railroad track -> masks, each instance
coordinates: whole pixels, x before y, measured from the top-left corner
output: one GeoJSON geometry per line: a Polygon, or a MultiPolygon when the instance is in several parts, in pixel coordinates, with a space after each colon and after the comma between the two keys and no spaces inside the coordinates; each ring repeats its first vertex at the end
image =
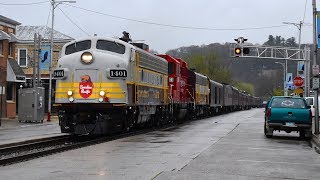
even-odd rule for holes
{"type": "MultiPolygon", "coordinates": [[[[21,162],[41,157],[46,156],[57,153],[70,150],[84,147],[106,142],[131,136],[147,133],[155,130],[155,128],[146,128],[148,129],[137,130],[125,133],[118,134],[107,136],[102,137],[82,136],[73,136],[69,135],[59,136],[55,137],[29,141],[20,143],[16,143],[4,146],[0,146],[0,166],[4,166],[21,162]]],[[[174,124],[175,125],[169,125],[163,126],[158,129],[171,128],[178,125],[174,124]]]]}

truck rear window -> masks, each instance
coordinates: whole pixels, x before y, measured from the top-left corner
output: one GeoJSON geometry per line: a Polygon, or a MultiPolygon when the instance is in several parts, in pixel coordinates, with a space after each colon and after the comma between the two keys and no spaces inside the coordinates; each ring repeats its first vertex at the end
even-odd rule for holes
{"type": "Polygon", "coordinates": [[[307,107],[305,101],[303,99],[295,98],[275,98],[272,100],[271,107],[272,108],[305,108],[307,107]]]}

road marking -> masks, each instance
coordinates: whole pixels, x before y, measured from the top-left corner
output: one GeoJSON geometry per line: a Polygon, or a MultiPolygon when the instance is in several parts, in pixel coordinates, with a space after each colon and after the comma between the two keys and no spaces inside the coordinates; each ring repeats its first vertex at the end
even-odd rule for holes
{"type": "Polygon", "coordinates": [[[284,162],[271,161],[267,160],[265,161],[251,160],[237,160],[237,161],[241,162],[245,162],[260,163],[267,163],[282,164],[289,164],[293,165],[291,164],[297,165],[312,166],[320,166],[320,164],[316,164],[304,163],[300,163],[284,162]]]}

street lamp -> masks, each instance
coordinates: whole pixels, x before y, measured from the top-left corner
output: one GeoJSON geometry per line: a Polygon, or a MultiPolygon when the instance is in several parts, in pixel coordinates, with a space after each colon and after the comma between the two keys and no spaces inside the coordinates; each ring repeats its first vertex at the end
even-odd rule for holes
{"type": "Polygon", "coordinates": [[[53,53],[53,38],[54,20],[54,11],[56,7],[60,4],[65,3],[76,3],[76,1],[59,1],[51,0],[52,10],[52,19],[50,39],[51,39],[50,52],[51,56],[50,54],[49,72],[49,83],[48,104],[48,119],[46,120],[50,121],[51,111],[51,105],[52,87],[52,71],[53,53]]]}
{"type": "Polygon", "coordinates": [[[277,64],[281,64],[283,67],[283,86],[284,96],[288,96],[288,94],[286,86],[286,81],[287,67],[287,61],[285,61],[285,63],[278,62],[274,62],[277,64]]]}

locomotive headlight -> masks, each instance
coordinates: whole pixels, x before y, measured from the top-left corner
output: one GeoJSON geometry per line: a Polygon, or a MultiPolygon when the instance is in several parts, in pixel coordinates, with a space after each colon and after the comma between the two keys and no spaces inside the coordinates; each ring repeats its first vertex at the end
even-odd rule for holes
{"type": "Polygon", "coordinates": [[[99,100],[99,102],[103,102],[103,98],[100,97],[99,100]]]}
{"type": "Polygon", "coordinates": [[[89,52],[84,52],[81,56],[81,60],[84,64],[88,64],[92,63],[93,59],[93,57],[91,53],[89,52]]]}
{"type": "Polygon", "coordinates": [[[71,96],[69,99],[70,102],[73,102],[74,100],[73,96],[72,98],[71,96]]]}
{"type": "Polygon", "coordinates": [[[68,96],[70,96],[74,93],[70,90],[68,91],[67,92],[68,96]]]}
{"type": "Polygon", "coordinates": [[[105,96],[105,91],[100,91],[99,95],[100,93],[100,96],[103,96],[101,97],[105,96]]]}

